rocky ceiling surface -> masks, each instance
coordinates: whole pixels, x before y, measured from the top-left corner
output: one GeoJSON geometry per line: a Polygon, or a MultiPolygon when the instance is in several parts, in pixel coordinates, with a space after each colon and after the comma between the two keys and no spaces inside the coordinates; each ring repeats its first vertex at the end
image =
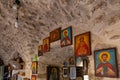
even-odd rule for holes
{"type": "Polygon", "coordinates": [[[0,52],[1,58],[7,62],[8,61],[13,58],[13,55],[17,54],[15,53],[20,53],[24,60],[27,61],[31,59],[31,56],[29,55],[33,55],[36,51],[38,45],[42,43],[42,39],[49,36],[49,32],[58,27],[62,27],[61,25],[75,20],[79,20],[79,23],[88,24],[92,27],[88,27],[97,29],[94,27],[96,23],[102,23],[100,22],[110,25],[115,22],[119,20],[120,20],[120,0],[19,0],[20,2],[19,8],[17,9],[16,10],[15,0],[0,0],[0,52]],[[18,12],[18,28],[15,27],[15,25],[17,14],[17,10],[18,12]],[[26,55],[27,57],[27,58],[25,57],[26,55]]]}

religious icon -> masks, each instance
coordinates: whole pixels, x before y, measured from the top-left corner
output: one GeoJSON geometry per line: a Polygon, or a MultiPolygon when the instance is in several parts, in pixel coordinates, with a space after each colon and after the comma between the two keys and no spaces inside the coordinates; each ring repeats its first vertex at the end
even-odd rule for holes
{"type": "Polygon", "coordinates": [[[43,42],[43,52],[47,52],[50,51],[50,46],[49,37],[48,37],[44,39],[43,42]]]}
{"type": "Polygon", "coordinates": [[[38,46],[38,56],[42,56],[43,54],[43,45],[39,45],[41,46],[38,46]]]}
{"type": "Polygon", "coordinates": [[[33,61],[32,64],[32,74],[37,74],[37,65],[38,65],[37,61],[33,61]]]}
{"type": "Polygon", "coordinates": [[[75,66],[75,60],[74,56],[73,56],[69,58],[69,65],[71,66],[75,66]]]}
{"type": "Polygon", "coordinates": [[[116,72],[118,72],[117,68],[116,57],[116,49],[114,48],[110,48],[108,49],[96,50],[95,53],[94,57],[95,55],[95,61],[94,59],[95,63],[95,74],[96,76],[105,77],[118,77],[118,73],[116,72]]]}
{"type": "Polygon", "coordinates": [[[61,28],[57,28],[59,29],[55,29],[54,31],[50,32],[50,42],[52,42],[56,41],[60,39],[60,36],[61,28]]]}
{"type": "Polygon", "coordinates": [[[75,57],[76,62],[76,66],[83,67],[83,59],[80,57],[75,57]]]}
{"type": "Polygon", "coordinates": [[[31,80],[36,80],[36,75],[32,75],[31,78],[31,80]]]}
{"type": "Polygon", "coordinates": [[[88,32],[75,36],[75,56],[87,56],[91,54],[91,50],[90,39],[90,32],[88,32]]]}
{"type": "Polygon", "coordinates": [[[72,27],[69,27],[61,31],[61,47],[67,46],[72,44],[72,27]]]}
{"type": "Polygon", "coordinates": [[[47,69],[47,80],[59,80],[59,67],[55,66],[48,66],[47,69]]]}

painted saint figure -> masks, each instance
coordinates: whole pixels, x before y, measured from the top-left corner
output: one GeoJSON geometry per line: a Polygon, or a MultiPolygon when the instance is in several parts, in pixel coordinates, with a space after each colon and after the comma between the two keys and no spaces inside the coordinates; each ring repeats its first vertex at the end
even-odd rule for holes
{"type": "Polygon", "coordinates": [[[50,40],[46,39],[44,41],[44,47],[43,48],[44,52],[48,52],[49,50],[49,41],[50,40]]]}
{"type": "Polygon", "coordinates": [[[34,61],[32,64],[32,74],[36,74],[36,63],[34,61]]]}
{"type": "Polygon", "coordinates": [[[74,57],[71,57],[69,60],[69,64],[71,65],[75,65],[75,62],[74,57]]]}
{"type": "Polygon", "coordinates": [[[36,80],[36,76],[34,75],[32,75],[31,80],[36,80]]]}
{"type": "Polygon", "coordinates": [[[65,30],[63,33],[63,37],[64,37],[62,41],[61,42],[62,47],[63,46],[71,44],[71,41],[68,35],[68,30],[65,30]]]}
{"type": "Polygon", "coordinates": [[[39,56],[43,55],[43,46],[41,44],[38,48],[38,56],[39,56]]]}
{"type": "Polygon", "coordinates": [[[102,55],[99,56],[99,58],[101,62],[100,65],[99,63],[96,69],[96,75],[105,76],[110,77],[108,76],[115,77],[116,73],[115,75],[115,70],[112,64],[109,62],[110,58],[110,54],[108,52],[104,52],[100,54],[102,55]]]}
{"type": "Polygon", "coordinates": [[[51,71],[49,80],[58,80],[57,69],[56,68],[52,68],[51,71]]]}
{"type": "Polygon", "coordinates": [[[79,39],[79,43],[77,49],[76,48],[76,53],[74,54],[78,55],[76,56],[83,55],[89,54],[89,49],[87,44],[85,43],[84,38],[85,37],[80,37],[79,39]]]}

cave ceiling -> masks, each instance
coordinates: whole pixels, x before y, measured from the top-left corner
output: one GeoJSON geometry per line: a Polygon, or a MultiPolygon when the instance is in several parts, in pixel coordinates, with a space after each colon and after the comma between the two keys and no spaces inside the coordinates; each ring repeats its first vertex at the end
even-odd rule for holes
{"type": "MultiPolygon", "coordinates": [[[[106,22],[106,24],[110,24],[110,21],[115,20],[110,18],[117,16],[115,19],[116,20],[120,19],[120,0],[18,0],[20,1],[20,5],[16,5],[15,0],[0,0],[0,55],[2,59],[7,59],[7,61],[11,59],[16,53],[20,53],[23,57],[24,59],[26,55],[27,56],[29,60],[30,58],[29,56],[34,54],[36,49],[39,44],[42,44],[42,41],[44,38],[49,36],[49,32],[59,27],[63,27],[60,25],[79,19],[79,21],[84,24],[94,22],[94,23],[98,23],[102,21],[106,21],[109,20],[109,22],[106,22]],[[18,23],[18,27],[15,27],[16,18],[19,18],[17,19],[18,23]],[[114,14],[111,13],[115,12],[114,13],[114,14]],[[108,16],[111,15],[111,17],[108,16]]],[[[27,61],[27,57],[25,60],[27,61]]]]}

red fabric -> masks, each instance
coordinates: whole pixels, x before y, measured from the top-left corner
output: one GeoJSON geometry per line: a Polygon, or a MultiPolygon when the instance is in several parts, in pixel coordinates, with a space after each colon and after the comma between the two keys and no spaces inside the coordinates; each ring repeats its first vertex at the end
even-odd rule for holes
{"type": "Polygon", "coordinates": [[[96,70],[100,69],[101,68],[105,69],[103,68],[106,67],[110,69],[114,72],[113,75],[107,73],[108,71],[108,69],[106,69],[106,73],[105,74],[101,74],[101,72],[95,74],[101,76],[116,77],[115,71],[112,65],[108,62],[107,63],[103,63],[99,64],[96,70]]]}
{"type": "Polygon", "coordinates": [[[76,54],[75,52],[76,56],[80,55],[84,55],[89,54],[89,50],[88,45],[84,42],[83,42],[79,44],[77,49],[76,50],[76,54]]]}
{"type": "Polygon", "coordinates": [[[70,41],[69,37],[67,37],[63,39],[62,42],[64,41],[68,41],[66,40],[70,41]]]}
{"type": "Polygon", "coordinates": [[[108,62],[106,63],[102,63],[98,65],[97,69],[98,69],[105,66],[109,68],[113,71],[114,71],[114,70],[113,66],[109,63],[108,62]]]}
{"type": "Polygon", "coordinates": [[[49,49],[47,44],[45,44],[44,47],[44,52],[47,52],[49,49]]]}

